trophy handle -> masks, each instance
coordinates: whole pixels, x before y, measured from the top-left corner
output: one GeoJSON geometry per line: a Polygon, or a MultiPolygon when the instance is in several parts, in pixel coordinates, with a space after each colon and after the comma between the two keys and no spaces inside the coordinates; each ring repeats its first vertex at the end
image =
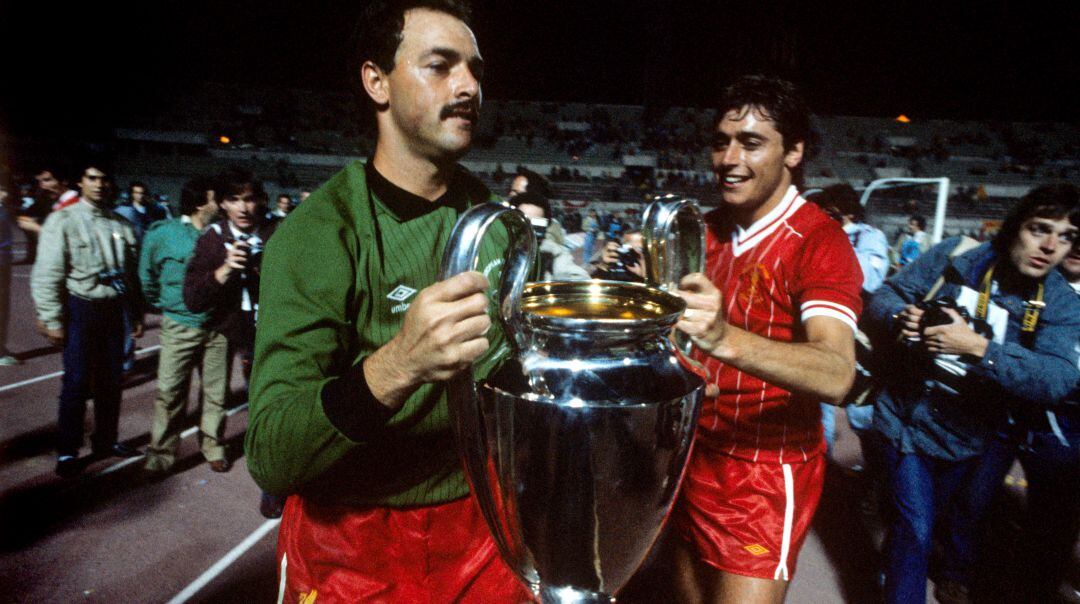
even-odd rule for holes
{"type": "Polygon", "coordinates": [[[536,255],[537,243],[529,221],[519,210],[496,203],[489,202],[469,208],[458,220],[446,244],[438,278],[442,281],[465,271],[476,270],[482,238],[493,223],[498,219],[506,226],[510,236],[510,245],[501,275],[498,297],[500,313],[498,318],[509,341],[520,348],[522,335],[518,327],[521,323],[521,299],[525,284],[536,255]]]}
{"type": "MultiPolygon", "coordinates": [[[[645,247],[645,260],[646,280],[667,291],[675,290],[683,276],[691,273],[704,271],[706,241],[704,220],[696,200],[669,194],[655,198],[647,207],[643,215],[642,233],[645,247]]],[[[674,345],[684,354],[689,355],[692,345],[691,338],[679,330],[673,330],[674,345]]]]}
{"type": "MultiPolygon", "coordinates": [[[[519,210],[495,203],[486,203],[472,207],[460,216],[445,247],[438,277],[440,281],[477,267],[482,238],[495,221],[500,220],[507,228],[509,240],[498,292],[499,320],[509,343],[517,350],[523,349],[524,337],[520,328],[522,315],[521,300],[525,284],[535,260],[537,244],[530,222],[519,210]]],[[[525,575],[513,555],[522,549],[514,545],[515,533],[505,526],[505,515],[501,510],[503,499],[497,479],[492,473],[494,443],[487,432],[485,413],[481,400],[482,396],[471,366],[447,381],[448,407],[452,428],[467,480],[495,541],[504,558],[526,583],[534,583],[536,578],[525,575]]]]}
{"type": "Polygon", "coordinates": [[[647,281],[665,290],[674,290],[683,276],[690,273],[703,271],[705,264],[705,226],[701,211],[696,200],[668,194],[657,198],[647,206],[643,216],[642,232],[645,248],[645,268],[647,281]]]}

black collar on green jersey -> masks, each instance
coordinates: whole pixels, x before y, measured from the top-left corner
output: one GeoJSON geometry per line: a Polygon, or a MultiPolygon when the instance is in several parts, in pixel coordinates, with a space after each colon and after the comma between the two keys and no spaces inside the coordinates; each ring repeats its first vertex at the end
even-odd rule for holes
{"type": "Polygon", "coordinates": [[[376,170],[372,162],[368,161],[365,165],[365,176],[371,192],[386,209],[399,220],[404,221],[415,219],[445,206],[452,207],[462,212],[468,205],[467,195],[459,183],[460,179],[456,175],[451,181],[446,193],[432,201],[411,193],[389,181],[376,170]]]}

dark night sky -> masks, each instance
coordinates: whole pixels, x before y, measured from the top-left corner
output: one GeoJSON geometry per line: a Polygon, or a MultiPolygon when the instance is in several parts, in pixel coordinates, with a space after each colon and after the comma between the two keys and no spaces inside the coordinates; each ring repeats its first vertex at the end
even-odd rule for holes
{"type": "MultiPolygon", "coordinates": [[[[879,3],[875,0],[753,1],[696,3],[623,1],[522,2],[477,0],[475,29],[488,66],[487,98],[669,104],[707,106],[725,79],[740,72],[766,70],[784,74],[803,84],[818,113],[931,117],[1077,120],[1077,102],[1063,91],[1080,88],[1080,2],[1036,3],[1001,0],[879,3]]],[[[83,2],[75,6],[8,0],[0,3],[0,39],[6,74],[0,89],[8,126],[20,133],[106,129],[133,112],[152,113],[186,84],[206,80],[246,82],[318,89],[345,89],[350,34],[363,2],[335,0],[272,2],[252,0],[83,2]]]]}

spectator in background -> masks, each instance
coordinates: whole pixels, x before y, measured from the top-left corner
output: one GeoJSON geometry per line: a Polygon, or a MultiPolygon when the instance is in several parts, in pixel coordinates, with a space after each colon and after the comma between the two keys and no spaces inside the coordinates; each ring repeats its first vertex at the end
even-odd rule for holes
{"type": "MultiPolygon", "coordinates": [[[[517,195],[528,192],[537,193],[546,200],[553,199],[553,191],[548,180],[541,175],[531,170],[519,166],[516,175],[512,180],[507,196],[511,200],[517,195]]],[[[551,216],[549,210],[548,214],[549,224],[545,239],[561,246],[566,246],[566,234],[560,223],[551,216]]]]}
{"type": "Polygon", "coordinates": [[[620,281],[641,282],[645,280],[643,247],[644,248],[643,236],[640,230],[632,229],[623,232],[621,239],[606,242],[603,248],[595,253],[588,266],[588,272],[594,278],[620,281]]]}
{"type": "Polygon", "coordinates": [[[897,259],[896,268],[900,269],[912,263],[919,255],[930,247],[929,235],[925,232],[926,224],[926,218],[920,215],[913,215],[909,218],[906,231],[898,238],[895,248],[897,259]]]}
{"type": "MultiPolygon", "coordinates": [[[[261,264],[266,243],[279,222],[265,222],[267,196],[261,182],[249,171],[233,168],[218,177],[214,189],[226,218],[208,226],[197,241],[183,282],[183,302],[194,313],[205,313],[209,316],[202,328],[225,335],[230,349],[229,356],[239,356],[245,381],[250,379],[260,292],[261,264]]],[[[260,513],[269,518],[280,517],[284,499],[263,492],[260,503],[260,513]]]]}
{"type": "Polygon", "coordinates": [[[600,220],[596,209],[589,209],[585,217],[582,222],[582,229],[585,235],[582,258],[586,259],[591,259],[598,235],[600,234],[600,220]]]}
{"type": "Polygon", "coordinates": [[[156,222],[171,218],[171,212],[167,206],[154,200],[147,190],[146,185],[138,181],[130,183],[128,194],[128,202],[115,207],[115,212],[127,220],[133,227],[137,240],[141,243],[147,229],[156,222]]]}
{"type": "MultiPolygon", "coordinates": [[[[1017,578],[1020,593],[1001,600],[1032,602],[1055,602],[1080,528],[1080,385],[1075,383],[1072,392],[1061,400],[1031,402],[1023,406],[1008,409],[1008,417],[998,425],[969,483],[949,508],[945,526],[948,536],[943,542],[944,549],[941,564],[942,579],[934,592],[940,604],[956,604],[969,601],[968,594],[973,582],[974,568],[979,559],[980,534],[1001,535],[984,525],[988,509],[1000,491],[1005,477],[1018,457],[1027,481],[1025,512],[1022,519],[1023,547],[1010,549],[1017,553],[1016,567],[1024,570],[1017,578]]],[[[1080,294],[1080,247],[1074,241],[1058,268],[1075,294],[1080,294]]],[[[1072,184],[1037,188],[1032,193],[1045,199],[1073,200],[1074,216],[1080,213],[1078,191],[1072,184]]],[[[1073,344],[1077,343],[1080,333],[1074,333],[1073,344]]]]}
{"type": "MultiPolygon", "coordinates": [[[[138,181],[134,181],[129,186],[127,203],[121,204],[115,207],[115,213],[131,223],[137,242],[141,245],[144,235],[149,226],[157,222],[171,218],[171,213],[167,205],[154,201],[152,197],[148,192],[146,185],[138,181]]],[[[125,340],[123,370],[126,374],[133,368],[134,364],[135,343],[134,339],[129,337],[125,340]]],[[[129,320],[125,315],[125,321],[129,320]]]]}
{"type": "Polygon", "coordinates": [[[35,262],[37,245],[42,226],[49,213],[79,201],[79,194],[69,188],[65,177],[61,176],[57,166],[50,165],[35,171],[36,190],[33,195],[31,204],[23,206],[18,213],[17,226],[25,233],[27,244],[25,262],[31,264],[35,262]]]}
{"type": "MultiPolygon", "coordinates": [[[[889,359],[888,370],[878,377],[883,388],[875,404],[873,429],[882,436],[893,511],[886,551],[885,601],[901,603],[924,602],[934,524],[953,495],[970,488],[974,472],[987,468],[985,455],[994,444],[996,431],[1005,427],[1010,416],[1020,420],[1063,399],[1078,384],[1077,342],[1080,337],[1080,300],[1054,267],[1064,259],[1077,239],[1080,214],[1075,192],[1068,196],[1059,189],[1040,187],[1027,194],[1010,214],[994,241],[954,256],[959,238],[943,241],[889,280],[872,296],[866,319],[867,331],[874,335],[875,352],[889,359]],[[936,302],[928,306],[923,300],[932,294],[936,302]]],[[[959,581],[959,577],[943,576],[946,581],[959,581]]]]}
{"type": "Polygon", "coordinates": [[[854,249],[863,273],[863,288],[864,295],[872,293],[883,283],[889,267],[889,246],[885,234],[879,229],[865,222],[865,208],[861,205],[857,192],[849,184],[843,183],[827,187],[811,199],[841,224],[854,249]]]}
{"type": "Polygon", "coordinates": [[[279,221],[283,219],[292,211],[294,207],[291,196],[283,193],[277,196],[274,209],[267,213],[266,217],[268,221],[279,221]]]}
{"type": "Polygon", "coordinates": [[[606,234],[606,238],[609,243],[620,240],[624,227],[624,226],[619,217],[615,215],[611,215],[609,222],[607,223],[606,234]]]}
{"type": "Polygon", "coordinates": [[[232,350],[240,356],[245,379],[249,376],[258,307],[262,251],[276,224],[264,221],[266,196],[261,182],[249,171],[233,168],[218,177],[214,189],[226,218],[209,225],[198,239],[185,274],[183,286],[183,302],[191,312],[209,314],[204,328],[225,334],[232,350]]]}
{"type": "Polygon", "coordinates": [[[80,198],[79,194],[68,186],[68,180],[54,167],[48,167],[41,170],[34,176],[39,190],[43,193],[46,200],[52,201],[50,211],[58,211],[78,202],[80,198]]]}
{"type": "Polygon", "coordinates": [[[519,194],[529,192],[537,193],[548,199],[552,198],[553,192],[547,179],[538,173],[528,169],[519,166],[516,174],[511,183],[508,197],[512,197],[519,194]]]}
{"type": "Polygon", "coordinates": [[[38,316],[38,330],[54,345],[63,348],[64,371],[59,404],[58,437],[56,473],[63,477],[75,476],[83,469],[77,455],[82,445],[86,402],[92,395],[94,401],[95,431],[91,438],[94,455],[136,456],[138,452],[117,441],[122,375],[123,346],[126,335],[124,314],[132,316],[131,331],[136,338],[142,335],[141,303],[137,275],[137,242],[129,224],[109,209],[111,186],[106,165],[97,160],[86,163],[79,184],[81,194],[79,202],[50,214],[41,231],[39,254],[31,275],[31,290],[38,316]]]}
{"type": "Polygon", "coordinates": [[[180,218],[156,222],[150,226],[144,239],[140,256],[139,274],[147,304],[163,313],[160,335],[161,348],[157,376],[157,391],[150,442],[147,448],[144,469],[151,474],[162,474],[170,471],[175,462],[183,422],[186,416],[187,397],[192,370],[199,366],[201,375],[202,408],[199,426],[201,450],[213,472],[227,472],[230,468],[223,443],[225,424],[225,402],[227,390],[228,344],[223,333],[205,327],[209,315],[190,311],[183,301],[183,288],[186,269],[202,230],[217,218],[219,208],[211,182],[204,179],[195,179],[185,184],[181,192],[180,218]]]}
{"type": "Polygon", "coordinates": [[[18,191],[11,173],[4,166],[0,165],[0,367],[18,365],[20,361],[10,354],[6,346],[7,342],[9,314],[12,254],[12,225],[16,199],[18,191]]]}
{"type": "Polygon", "coordinates": [[[510,203],[524,213],[530,220],[539,245],[539,254],[541,269],[540,280],[589,280],[589,273],[574,262],[571,254],[566,247],[548,239],[546,235],[550,221],[550,207],[547,200],[538,193],[527,192],[511,197],[510,203]]]}
{"type": "Polygon", "coordinates": [[[1076,293],[1080,295],[1080,245],[1074,245],[1060,266],[1060,270],[1076,293]]]}
{"type": "MultiPolygon", "coordinates": [[[[889,248],[887,238],[882,231],[865,222],[865,210],[859,201],[858,193],[848,184],[842,183],[828,187],[810,199],[828,213],[832,218],[840,223],[853,247],[863,275],[862,294],[864,301],[884,282],[889,266],[889,248]]],[[[872,420],[873,408],[871,404],[846,406],[846,413],[850,426],[855,430],[863,444],[864,455],[869,464],[873,454],[868,451],[873,447],[866,435],[872,420]]],[[[824,433],[830,453],[835,442],[836,432],[836,406],[822,403],[822,412],[824,433]]],[[[860,331],[856,338],[856,358],[862,360],[869,352],[864,343],[865,337],[860,331]]],[[[857,367],[857,379],[870,377],[861,365],[857,367]]]]}

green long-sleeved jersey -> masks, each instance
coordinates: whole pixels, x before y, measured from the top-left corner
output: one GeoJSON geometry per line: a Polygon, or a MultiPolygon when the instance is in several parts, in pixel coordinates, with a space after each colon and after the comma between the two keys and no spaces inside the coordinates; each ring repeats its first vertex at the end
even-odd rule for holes
{"type": "MultiPolygon", "coordinates": [[[[414,198],[383,200],[373,194],[370,179],[382,179],[372,168],[354,161],[298,206],[269,242],[263,259],[260,308],[250,398],[251,404],[246,446],[250,473],[265,491],[280,494],[294,492],[330,504],[406,506],[442,503],[468,494],[449,424],[444,384],[425,384],[370,438],[357,442],[347,437],[324,408],[322,391],[397,334],[408,307],[419,291],[435,282],[446,241],[461,212],[468,206],[491,199],[491,193],[462,168],[440,204],[414,198]]],[[[497,289],[506,241],[505,230],[496,225],[483,245],[478,267],[497,289]]],[[[488,335],[492,347],[475,366],[482,376],[507,349],[497,324],[488,335]]]]}
{"type": "Polygon", "coordinates": [[[155,222],[149,227],[143,240],[138,269],[144,296],[148,304],[179,323],[189,327],[203,328],[208,314],[192,312],[183,302],[183,283],[187,264],[193,254],[200,232],[186,215],[180,218],[155,222]]]}

